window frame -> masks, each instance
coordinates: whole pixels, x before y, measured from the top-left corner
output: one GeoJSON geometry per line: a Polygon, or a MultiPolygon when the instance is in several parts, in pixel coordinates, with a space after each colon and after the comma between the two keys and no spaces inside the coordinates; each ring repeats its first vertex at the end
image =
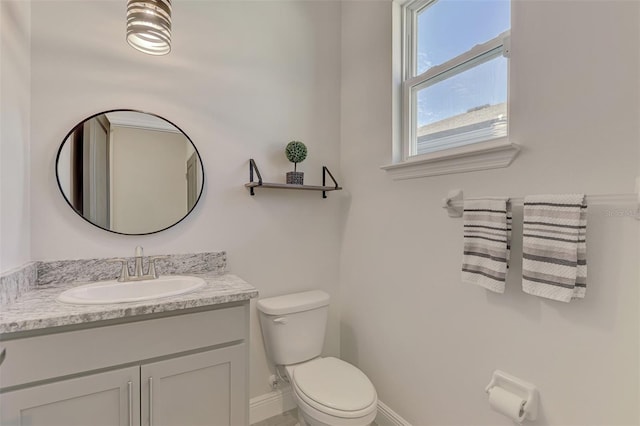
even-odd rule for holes
{"type": "Polygon", "coordinates": [[[473,170],[508,166],[519,151],[519,146],[509,141],[510,75],[511,28],[490,40],[475,46],[442,64],[430,68],[421,74],[415,75],[417,71],[417,19],[419,12],[438,0],[394,0],[394,50],[401,53],[394,57],[394,136],[393,164],[381,167],[401,179],[467,171],[472,170],[463,166],[453,164],[458,157],[472,157],[477,153],[481,158],[466,163],[474,163],[473,170]],[[497,57],[501,55],[509,59],[507,75],[507,134],[462,145],[454,139],[452,146],[417,155],[416,120],[416,110],[412,93],[456,75],[497,57]],[[413,172],[402,171],[403,165],[412,168],[413,172]],[[450,162],[449,166],[440,163],[450,162]],[[415,167],[421,164],[425,167],[415,167]]]}

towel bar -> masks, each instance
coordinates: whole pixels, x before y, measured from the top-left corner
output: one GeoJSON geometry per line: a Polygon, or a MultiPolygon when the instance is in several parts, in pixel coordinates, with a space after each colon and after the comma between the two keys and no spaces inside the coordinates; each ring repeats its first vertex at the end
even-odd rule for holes
{"type": "MultiPolygon", "coordinates": [[[[640,220],[639,199],[639,194],[628,193],[626,194],[603,194],[587,195],[588,205],[626,205],[633,204],[635,207],[631,215],[640,220]]],[[[443,200],[442,208],[447,210],[449,217],[462,217],[463,213],[464,195],[462,189],[450,190],[448,194],[443,200]]],[[[524,201],[523,197],[510,197],[511,206],[522,206],[524,201]]]]}

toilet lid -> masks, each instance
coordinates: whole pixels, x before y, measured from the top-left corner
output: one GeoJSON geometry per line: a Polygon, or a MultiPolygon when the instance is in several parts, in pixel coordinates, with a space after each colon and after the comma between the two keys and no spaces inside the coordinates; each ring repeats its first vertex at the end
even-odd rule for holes
{"type": "Polygon", "coordinates": [[[374,386],[365,374],[352,365],[337,358],[329,357],[315,360],[296,367],[292,374],[296,385],[308,398],[322,405],[341,411],[353,411],[365,409],[375,402],[377,397],[374,386]]]}

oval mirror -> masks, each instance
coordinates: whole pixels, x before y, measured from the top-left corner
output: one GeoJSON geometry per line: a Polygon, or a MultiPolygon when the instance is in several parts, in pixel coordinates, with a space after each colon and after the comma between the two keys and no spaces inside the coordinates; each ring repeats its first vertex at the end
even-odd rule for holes
{"type": "Polygon", "coordinates": [[[156,115],[130,110],[114,110],[92,115],[74,127],[66,136],[59,149],[56,161],[56,174],[59,187],[68,204],[83,218],[94,225],[111,232],[132,235],[150,234],[169,228],[184,219],[192,210],[201,196],[204,178],[202,161],[195,146],[187,135],[171,122],[156,115]]]}

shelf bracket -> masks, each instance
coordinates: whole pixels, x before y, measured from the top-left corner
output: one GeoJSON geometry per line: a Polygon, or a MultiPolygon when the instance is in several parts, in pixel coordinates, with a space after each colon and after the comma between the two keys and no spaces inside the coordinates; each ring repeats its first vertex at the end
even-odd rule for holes
{"type": "MultiPolygon", "coordinates": [[[[262,186],[262,178],[258,168],[257,167],[255,162],[254,159],[250,159],[249,169],[250,181],[252,184],[254,181],[254,169],[258,179],[258,185],[262,186]]],[[[254,187],[250,187],[250,195],[253,196],[255,195],[254,191],[254,187]]]]}
{"type": "MultiPolygon", "coordinates": [[[[323,166],[323,171],[322,186],[326,186],[326,175],[328,174],[329,176],[333,182],[336,190],[339,188],[339,184],[326,166],[323,166]]],[[[327,198],[326,191],[322,191],[322,196],[323,198],[327,198]]]]}

